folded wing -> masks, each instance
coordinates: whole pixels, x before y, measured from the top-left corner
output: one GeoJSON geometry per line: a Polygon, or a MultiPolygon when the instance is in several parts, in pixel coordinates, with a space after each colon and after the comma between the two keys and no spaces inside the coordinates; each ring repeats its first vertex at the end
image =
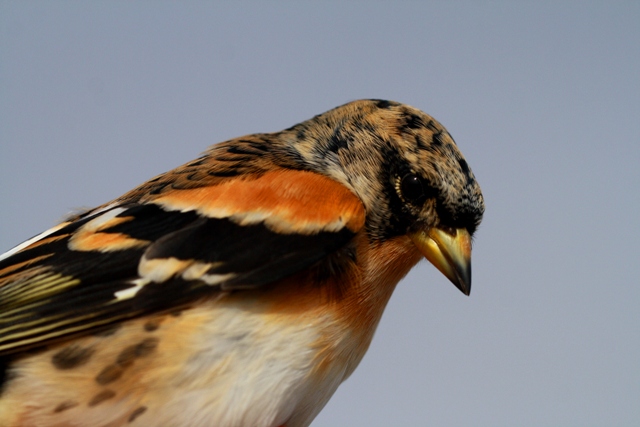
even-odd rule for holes
{"type": "Polygon", "coordinates": [[[116,203],[87,213],[59,226],[0,261],[0,354],[12,353],[71,335],[96,330],[122,320],[174,308],[219,292],[255,288],[274,282],[311,266],[347,246],[364,224],[365,212],[360,200],[344,187],[328,178],[308,171],[282,170],[232,177],[207,186],[172,187],[166,185],[161,191],[120,199],[116,203]]]}

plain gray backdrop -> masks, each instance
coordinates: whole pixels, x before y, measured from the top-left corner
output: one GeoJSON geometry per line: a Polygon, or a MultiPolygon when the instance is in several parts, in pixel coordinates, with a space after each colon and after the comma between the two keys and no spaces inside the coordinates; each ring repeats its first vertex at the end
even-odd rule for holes
{"type": "Polygon", "coordinates": [[[352,377],[343,384],[312,426],[640,426],[640,224],[640,1],[502,2],[459,1],[423,2],[303,2],[35,2],[1,1],[0,12],[0,250],[7,249],[55,224],[71,210],[102,204],[155,175],[193,159],[210,144],[248,133],[278,131],[342,103],[359,98],[386,98],[408,103],[434,116],[450,130],[483,187],[487,208],[473,250],[473,290],[466,298],[425,260],[398,286],[365,359],[352,377]]]}

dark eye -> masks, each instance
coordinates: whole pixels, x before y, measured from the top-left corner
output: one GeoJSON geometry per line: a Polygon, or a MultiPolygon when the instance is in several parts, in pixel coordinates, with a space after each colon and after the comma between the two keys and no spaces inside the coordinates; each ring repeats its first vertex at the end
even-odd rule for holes
{"type": "Polygon", "coordinates": [[[401,180],[400,185],[400,189],[402,197],[406,200],[410,202],[415,202],[422,198],[424,194],[424,189],[420,178],[413,174],[406,174],[401,180]]]}

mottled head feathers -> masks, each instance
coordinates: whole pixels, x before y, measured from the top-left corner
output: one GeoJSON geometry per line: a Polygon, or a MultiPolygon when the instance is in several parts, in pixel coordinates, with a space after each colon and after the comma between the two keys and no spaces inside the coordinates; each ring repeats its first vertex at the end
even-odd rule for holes
{"type": "Polygon", "coordinates": [[[278,138],[294,149],[301,162],[325,173],[351,189],[364,203],[369,220],[367,225],[372,237],[385,238],[406,233],[415,221],[429,221],[429,226],[441,225],[456,228],[466,228],[472,235],[480,222],[484,211],[484,203],[481,191],[471,170],[447,130],[432,117],[412,107],[394,102],[381,100],[360,100],[343,105],[295,126],[279,134],[278,138]],[[413,176],[414,191],[422,192],[409,201],[403,194],[403,178],[407,187],[413,176]]]}

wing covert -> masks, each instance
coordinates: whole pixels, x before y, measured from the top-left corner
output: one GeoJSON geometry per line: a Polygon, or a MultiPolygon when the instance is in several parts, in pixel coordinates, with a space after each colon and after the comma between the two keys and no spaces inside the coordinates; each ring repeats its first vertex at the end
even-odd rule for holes
{"type": "Polygon", "coordinates": [[[70,335],[98,329],[119,321],[155,312],[167,310],[219,292],[258,287],[281,279],[308,267],[346,246],[364,225],[365,213],[360,200],[347,189],[329,178],[309,172],[284,170],[222,180],[219,184],[192,188],[164,188],[162,192],[140,196],[132,203],[120,199],[117,204],[100,208],[77,217],[0,261],[0,354],[11,353],[70,335]]]}

